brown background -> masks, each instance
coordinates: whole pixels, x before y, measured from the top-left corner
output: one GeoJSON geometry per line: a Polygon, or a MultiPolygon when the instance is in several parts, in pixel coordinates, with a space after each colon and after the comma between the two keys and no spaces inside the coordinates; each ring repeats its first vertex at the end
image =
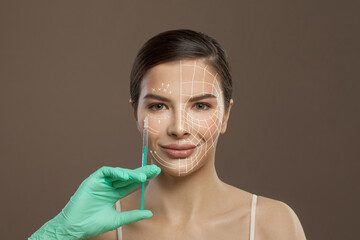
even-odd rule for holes
{"type": "Polygon", "coordinates": [[[0,239],[25,239],[61,210],[83,180],[102,165],[135,168],[141,166],[141,140],[136,128],[129,104],[129,75],[132,62],[139,48],[147,39],[160,32],[171,29],[186,28],[202,31],[217,39],[226,49],[230,59],[234,83],[234,105],[226,135],[221,137],[217,151],[216,167],[222,180],[252,193],[280,200],[292,207],[301,221],[308,239],[358,239],[359,185],[359,112],[359,1],[315,1],[159,1],[8,1],[0,2],[0,104],[1,212],[0,239]]]}

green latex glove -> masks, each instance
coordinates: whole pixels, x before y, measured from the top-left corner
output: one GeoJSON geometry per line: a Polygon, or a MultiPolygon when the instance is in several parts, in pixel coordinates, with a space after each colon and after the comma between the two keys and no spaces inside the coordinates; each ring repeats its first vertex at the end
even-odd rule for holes
{"type": "Polygon", "coordinates": [[[102,167],[85,179],[67,204],[57,216],[46,223],[28,239],[33,240],[50,240],[57,239],[62,240],[85,239],[96,236],[115,229],[121,226],[141,220],[147,219],[153,216],[151,210],[135,210],[123,212],[119,212],[115,210],[114,206],[117,201],[130,193],[144,182],[151,180],[161,172],[161,169],[155,165],[148,165],[133,170],[116,167],[102,167]]]}

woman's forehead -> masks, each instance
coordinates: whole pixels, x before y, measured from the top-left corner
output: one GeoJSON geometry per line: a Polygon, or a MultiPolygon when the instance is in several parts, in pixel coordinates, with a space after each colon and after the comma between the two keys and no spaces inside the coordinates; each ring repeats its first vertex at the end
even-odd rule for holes
{"type": "Polygon", "coordinates": [[[197,95],[206,93],[210,93],[214,95],[220,94],[221,88],[218,74],[214,71],[212,67],[201,60],[181,60],[177,61],[169,62],[157,65],[149,70],[143,79],[141,86],[141,91],[143,94],[151,92],[160,92],[170,94],[174,94],[179,93],[187,95],[197,95]]]}

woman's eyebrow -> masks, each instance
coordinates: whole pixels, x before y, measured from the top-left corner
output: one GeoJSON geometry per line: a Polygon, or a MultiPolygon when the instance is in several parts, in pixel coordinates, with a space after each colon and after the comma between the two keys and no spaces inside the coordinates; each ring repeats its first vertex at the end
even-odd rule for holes
{"type": "MultiPolygon", "coordinates": [[[[203,95],[191,97],[189,100],[189,102],[193,102],[198,101],[209,98],[215,98],[217,97],[212,94],[203,94],[203,95]]],[[[152,94],[148,94],[144,96],[144,99],[155,99],[161,101],[169,102],[171,101],[167,98],[162,96],[152,94]]]]}
{"type": "Polygon", "coordinates": [[[149,98],[158,100],[163,101],[170,102],[170,100],[168,98],[157,95],[152,94],[148,94],[144,96],[144,99],[149,99],[149,98]]]}
{"type": "Polygon", "coordinates": [[[195,96],[189,99],[191,100],[188,101],[193,102],[198,101],[208,98],[215,98],[217,97],[212,94],[203,94],[205,95],[195,96]]]}

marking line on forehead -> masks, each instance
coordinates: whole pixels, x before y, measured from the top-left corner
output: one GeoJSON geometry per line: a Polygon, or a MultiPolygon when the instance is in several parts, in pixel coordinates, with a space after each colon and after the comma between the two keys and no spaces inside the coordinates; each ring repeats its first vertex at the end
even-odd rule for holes
{"type": "Polygon", "coordinates": [[[207,64],[205,68],[204,67],[203,78],[202,85],[203,89],[202,89],[204,93],[204,89],[205,75],[205,71],[207,67],[207,64]]]}
{"type": "Polygon", "coordinates": [[[205,71],[212,76],[215,77],[215,75],[209,71],[207,69],[208,65],[207,65],[204,67],[202,67],[198,65],[183,64],[180,66],[185,67],[194,67],[199,68],[205,71]]]}
{"type": "Polygon", "coordinates": [[[193,94],[193,85],[196,71],[196,63],[197,63],[195,60],[195,65],[192,78],[191,85],[192,83],[191,88],[191,94],[193,94]]]}

